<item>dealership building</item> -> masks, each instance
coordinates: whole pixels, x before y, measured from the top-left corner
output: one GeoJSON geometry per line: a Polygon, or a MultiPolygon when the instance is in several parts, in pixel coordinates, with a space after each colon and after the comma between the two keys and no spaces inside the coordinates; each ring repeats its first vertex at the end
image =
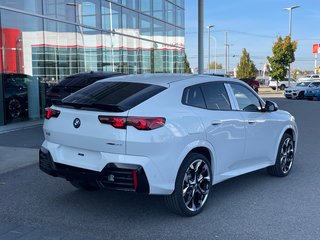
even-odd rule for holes
{"type": "Polygon", "coordinates": [[[184,32],[185,34],[184,9],[184,0],[43,0],[0,0],[0,7],[0,70],[1,74],[0,91],[0,126],[17,122],[38,119],[42,116],[45,103],[45,95],[46,87],[57,83],[65,77],[69,75],[81,72],[97,71],[120,72],[130,74],[155,73],[183,73],[185,69],[184,32]]]}

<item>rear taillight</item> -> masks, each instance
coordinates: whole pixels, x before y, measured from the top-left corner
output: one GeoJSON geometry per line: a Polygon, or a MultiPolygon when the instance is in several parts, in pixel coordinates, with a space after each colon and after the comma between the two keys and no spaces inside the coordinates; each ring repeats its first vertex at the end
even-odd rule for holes
{"type": "Polygon", "coordinates": [[[127,121],[127,125],[132,126],[139,130],[151,130],[156,129],[162,127],[165,123],[165,118],[157,117],[156,118],[152,117],[128,117],[127,121]]]}
{"type": "Polygon", "coordinates": [[[164,126],[166,119],[161,117],[127,117],[107,116],[101,116],[101,115],[98,117],[100,122],[104,124],[109,124],[116,128],[120,128],[124,129],[128,126],[132,126],[139,130],[151,130],[159,128],[163,126],[164,126]]]}
{"type": "Polygon", "coordinates": [[[45,119],[49,119],[53,117],[53,118],[57,118],[60,114],[60,111],[58,110],[53,109],[49,108],[46,108],[45,111],[45,119]]]}
{"type": "Polygon", "coordinates": [[[124,117],[108,116],[98,116],[100,122],[104,124],[109,124],[116,128],[120,128],[122,129],[126,128],[126,119],[128,118],[124,117]]]}

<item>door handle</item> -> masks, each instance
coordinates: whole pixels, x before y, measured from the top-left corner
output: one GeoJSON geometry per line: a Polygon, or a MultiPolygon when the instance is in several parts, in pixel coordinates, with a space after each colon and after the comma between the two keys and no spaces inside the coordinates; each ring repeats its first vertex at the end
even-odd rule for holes
{"type": "Polygon", "coordinates": [[[248,120],[248,122],[247,120],[248,124],[254,124],[258,121],[252,120],[248,120]]]}
{"type": "Polygon", "coordinates": [[[212,121],[211,125],[216,126],[217,126],[221,124],[221,121],[217,120],[218,121],[212,121]]]}

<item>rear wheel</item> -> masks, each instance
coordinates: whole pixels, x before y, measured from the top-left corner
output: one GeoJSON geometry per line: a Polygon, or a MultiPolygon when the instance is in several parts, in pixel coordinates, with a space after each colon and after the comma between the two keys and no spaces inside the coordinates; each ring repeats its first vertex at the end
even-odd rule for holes
{"type": "Polygon", "coordinates": [[[95,191],[100,189],[100,187],[95,183],[93,183],[85,181],[79,181],[73,180],[69,182],[75,187],[81,190],[91,191],[95,191]]]}
{"type": "Polygon", "coordinates": [[[281,84],[279,88],[281,89],[279,90],[284,90],[285,89],[285,85],[283,84],[282,85],[281,84]]]}
{"type": "Polygon", "coordinates": [[[175,190],[171,195],[165,196],[165,202],[167,207],[172,211],[177,214],[184,216],[193,216],[199,214],[202,210],[206,202],[209,195],[210,190],[212,183],[212,179],[211,166],[207,158],[201,154],[195,153],[191,153],[186,157],[181,166],[178,173],[175,185],[175,190]]]}
{"type": "Polygon", "coordinates": [[[294,159],[294,144],[292,136],[286,133],[285,133],[281,139],[277,155],[276,164],[267,168],[269,174],[279,177],[284,177],[288,175],[292,168],[292,166],[294,159]]]}

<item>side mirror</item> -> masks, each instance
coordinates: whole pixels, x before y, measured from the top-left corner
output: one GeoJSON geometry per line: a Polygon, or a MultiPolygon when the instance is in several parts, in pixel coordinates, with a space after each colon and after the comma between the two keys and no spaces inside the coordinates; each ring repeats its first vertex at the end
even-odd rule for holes
{"type": "Polygon", "coordinates": [[[278,106],[275,102],[271,101],[266,101],[265,106],[264,108],[265,112],[273,112],[278,110],[278,106]]]}

